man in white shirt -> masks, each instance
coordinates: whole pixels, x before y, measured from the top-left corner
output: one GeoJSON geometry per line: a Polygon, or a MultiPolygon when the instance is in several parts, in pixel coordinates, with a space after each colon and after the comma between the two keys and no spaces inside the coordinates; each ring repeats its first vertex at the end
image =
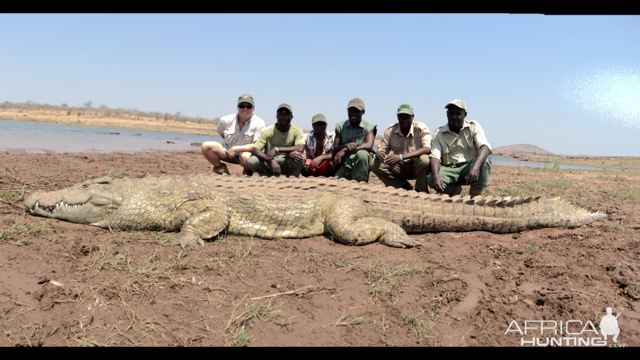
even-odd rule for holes
{"type": "Polygon", "coordinates": [[[202,152],[205,158],[214,166],[213,173],[220,175],[224,173],[230,175],[228,168],[222,161],[237,164],[243,166],[243,175],[253,176],[253,172],[249,167],[247,162],[252,155],[251,152],[253,145],[258,139],[260,132],[266,128],[265,121],[253,113],[255,109],[254,99],[248,94],[239,96],[237,108],[239,113],[227,115],[222,117],[217,127],[217,131],[224,140],[224,144],[213,141],[204,142],[201,147],[202,152]]]}

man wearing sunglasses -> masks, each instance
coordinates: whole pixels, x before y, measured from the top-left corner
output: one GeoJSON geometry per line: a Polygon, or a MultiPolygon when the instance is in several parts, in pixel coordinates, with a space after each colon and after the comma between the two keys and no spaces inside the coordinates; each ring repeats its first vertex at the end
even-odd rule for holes
{"type": "Polygon", "coordinates": [[[201,150],[206,159],[214,166],[213,173],[220,175],[225,173],[230,175],[227,165],[221,162],[222,161],[229,163],[240,164],[243,168],[243,175],[252,176],[254,172],[249,168],[248,161],[251,156],[251,151],[255,143],[258,139],[260,132],[266,128],[265,121],[253,113],[255,109],[254,100],[250,95],[244,94],[239,97],[237,107],[238,113],[225,116],[222,117],[217,127],[217,131],[224,140],[224,145],[213,141],[207,141],[202,144],[201,150]]]}

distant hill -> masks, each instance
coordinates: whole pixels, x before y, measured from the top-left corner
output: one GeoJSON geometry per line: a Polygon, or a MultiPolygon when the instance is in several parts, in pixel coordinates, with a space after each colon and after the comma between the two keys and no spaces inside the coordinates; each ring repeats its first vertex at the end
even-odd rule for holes
{"type": "Polygon", "coordinates": [[[528,144],[515,144],[517,145],[501,146],[503,147],[494,148],[492,152],[495,154],[498,153],[504,153],[525,154],[530,154],[548,156],[554,155],[554,154],[543,149],[537,146],[528,144]]]}

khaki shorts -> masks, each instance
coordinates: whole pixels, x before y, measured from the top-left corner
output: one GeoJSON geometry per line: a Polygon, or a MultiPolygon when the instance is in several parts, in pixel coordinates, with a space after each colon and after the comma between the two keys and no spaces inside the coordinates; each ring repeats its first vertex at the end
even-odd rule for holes
{"type": "Polygon", "coordinates": [[[233,156],[234,157],[229,157],[228,153],[229,152],[225,151],[225,157],[220,160],[229,163],[237,164],[241,164],[239,156],[240,155],[239,153],[233,156]]]}

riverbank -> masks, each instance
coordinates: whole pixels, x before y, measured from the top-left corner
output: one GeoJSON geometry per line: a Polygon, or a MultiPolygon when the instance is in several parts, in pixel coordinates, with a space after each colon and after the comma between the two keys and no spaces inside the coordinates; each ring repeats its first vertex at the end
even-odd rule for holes
{"type": "MultiPolygon", "coordinates": [[[[606,213],[609,218],[574,229],[558,228],[532,230],[514,234],[498,234],[481,231],[410,234],[423,245],[412,249],[394,249],[376,243],[360,247],[345,246],[324,235],[307,239],[273,240],[227,235],[219,236],[197,251],[170,246],[175,233],[108,230],[25,214],[21,201],[32,192],[62,189],[86,179],[109,175],[116,177],[181,176],[211,173],[212,168],[198,150],[157,154],[57,154],[0,153],[0,279],[0,346],[364,346],[521,346],[521,335],[514,331],[504,334],[513,319],[522,327],[525,320],[592,321],[597,329],[606,308],[611,306],[615,315],[628,306],[617,321],[622,330],[617,343],[640,347],[640,208],[640,173],[620,172],[614,175],[591,171],[494,166],[485,196],[560,196],[581,207],[606,213]]],[[[241,175],[241,166],[228,164],[231,174],[241,175]]],[[[572,324],[568,330],[579,334],[583,325],[572,324]]],[[[382,184],[372,173],[370,184],[382,184]]],[[[528,333],[526,342],[538,335],[528,333]]]]}
{"type": "Polygon", "coordinates": [[[0,119],[24,122],[45,123],[79,126],[117,128],[121,129],[142,130],[184,133],[207,135],[219,135],[215,130],[216,126],[212,124],[202,124],[187,122],[164,121],[166,120],[147,117],[139,117],[124,115],[120,117],[111,116],[107,117],[100,113],[94,112],[84,112],[83,115],[78,116],[76,112],[68,116],[66,111],[48,110],[29,110],[7,109],[0,109],[0,119]]]}
{"type": "Polygon", "coordinates": [[[612,168],[633,169],[640,170],[640,157],[628,156],[622,156],[618,157],[610,156],[564,156],[560,157],[556,156],[544,156],[521,153],[512,153],[494,152],[493,154],[517,159],[521,161],[535,161],[552,163],[557,162],[569,164],[593,166],[603,168],[612,168]]]}

